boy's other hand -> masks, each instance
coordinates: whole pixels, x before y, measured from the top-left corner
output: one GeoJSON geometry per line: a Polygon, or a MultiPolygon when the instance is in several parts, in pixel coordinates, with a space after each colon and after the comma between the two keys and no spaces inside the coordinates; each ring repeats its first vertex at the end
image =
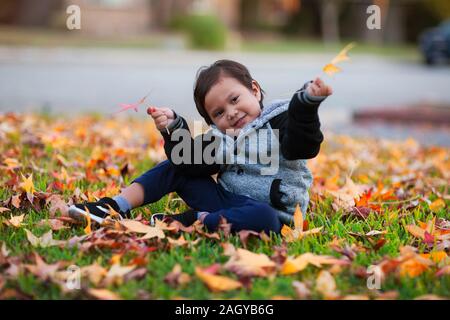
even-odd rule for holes
{"type": "Polygon", "coordinates": [[[328,96],[332,94],[333,93],[332,88],[324,83],[320,78],[316,78],[307,88],[307,93],[311,96],[328,96]]]}
{"type": "Polygon", "coordinates": [[[169,108],[159,108],[151,106],[147,109],[147,113],[154,119],[155,123],[156,126],[158,130],[163,130],[174,120],[175,116],[173,111],[169,108]]]}

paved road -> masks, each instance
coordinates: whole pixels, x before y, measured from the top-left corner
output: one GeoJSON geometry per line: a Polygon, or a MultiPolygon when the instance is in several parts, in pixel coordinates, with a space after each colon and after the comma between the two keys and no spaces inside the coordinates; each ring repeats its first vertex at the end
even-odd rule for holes
{"type": "MultiPolygon", "coordinates": [[[[193,84],[197,69],[220,58],[236,59],[247,66],[266,92],[266,99],[287,98],[306,81],[320,74],[334,87],[335,94],[321,106],[320,114],[324,128],[341,127],[350,121],[351,111],[369,107],[394,106],[426,101],[450,103],[450,67],[429,68],[413,62],[405,62],[370,56],[354,56],[351,62],[342,63],[343,72],[331,79],[321,73],[321,69],[333,56],[326,54],[281,54],[225,53],[115,49],[55,48],[22,48],[0,47],[0,112],[13,111],[42,110],[72,113],[95,111],[102,113],[111,113],[119,109],[118,104],[136,101],[150,91],[149,101],[160,106],[169,106],[188,118],[198,118],[192,98],[193,84]]],[[[135,116],[145,116],[143,109],[135,116]]]]}

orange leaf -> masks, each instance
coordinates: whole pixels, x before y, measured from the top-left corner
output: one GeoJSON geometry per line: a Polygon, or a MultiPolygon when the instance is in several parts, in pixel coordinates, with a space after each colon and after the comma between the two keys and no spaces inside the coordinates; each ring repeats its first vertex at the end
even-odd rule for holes
{"type": "Polygon", "coordinates": [[[299,204],[297,204],[294,214],[293,220],[294,218],[294,223],[295,229],[298,229],[303,230],[303,215],[300,208],[299,204]]]}
{"type": "Polygon", "coordinates": [[[215,292],[226,291],[234,290],[242,287],[242,285],[239,281],[223,276],[213,275],[205,272],[200,268],[196,266],[195,271],[198,278],[205,283],[210,290],[215,292]]]}
{"type": "Polygon", "coordinates": [[[429,205],[431,211],[436,213],[437,212],[442,209],[445,208],[446,205],[443,199],[438,199],[434,201],[429,205]]]}
{"type": "Polygon", "coordinates": [[[332,76],[336,73],[343,71],[341,69],[333,64],[327,64],[323,69],[324,72],[329,75],[332,76]]]}
{"type": "Polygon", "coordinates": [[[350,60],[350,59],[347,54],[356,44],[353,42],[349,44],[340,52],[339,53],[331,62],[331,64],[337,64],[337,63],[350,60]]]}

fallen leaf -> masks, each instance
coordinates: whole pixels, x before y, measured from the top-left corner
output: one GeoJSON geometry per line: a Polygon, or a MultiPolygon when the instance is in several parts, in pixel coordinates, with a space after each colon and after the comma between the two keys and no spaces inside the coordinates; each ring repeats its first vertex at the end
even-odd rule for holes
{"type": "Polygon", "coordinates": [[[333,277],[328,271],[324,270],[322,270],[319,274],[316,280],[316,290],[326,299],[332,299],[330,300],[337,299],[339,296],[339,292],[337,289],[335,281],[333,277]]]}
{"type": "Polygon", "coordinates": [[[90,288],[87,292],[95,298],[101,300],[121,300],[120,296],[119,296],[111,291],[106,289],[100,289],[90,288]]]}
{"type": "Polygon", "coordinates": [[[171,272],[167,274],[164,278],[164,281],[173,287],[177,287],[181,285],[185,285],[191,281],[191,277],[186,273],[182,272],[182,270],[180,264],[176,264],[173,268],[171,272]]]}
{"type": "Polygon", "coordinates": [[[240,282],[225,276],[214,275],[204,272],[200,267],[196,267],[195,272],[196,276],[212,291],[214,292],[229,291],[238,289],[242,287],[242,285],[240,282]]]}
{"type": "Polygon", "coordinates": [[[123,277],[137,267],[135,265],[131,266],[122,266],[119,264],[113,264],[110,269],[105,276],[104,281],[105,285],[108,286],[113,284],[120,285],[123,283],[123,277]]]}
{"type": "Polygon", "coordinates": [[[24,229],[26,233],[27,238],[33,247],[40,247],[44,248],[64,244],[67,242],[53,239],[52,234],[52,230],[50,230],[41,237],[37,237],[27,229],[24,229]]]}
{"type": "Polygon", "coordinates": [[[275,271],[276,264],[272,261],[271,261],[267,255],[260,253],[261,254],[254,253],[244,249],[238,248],[233,256],[230,257],[230,259],[224,266],[226,269],[237,274],[241,276],[257,276],[264,277],[269,275],[275,271]]]}
{"type": "Polygon", "coordinates": [[[126,227],[128,231],[138,233],[145,233],[145,235],[139,239],[141,239],[141,240],[154,238],[155,237],[161,239],[165,238],[165,235],[163,231],[156,224],[155,227],[154,227],[147,225],[135,220],[129,220],[125,219],[120,221],[120,224],[126,227]]]}
{"type": "Polygon", "coordinates": [[[0,207],[0,214],[4,213],[5,212],[10,211],[10,209],[4,207],[0,207]]]}
{"type": "Polygon", "coordinates": [[[42,280],[45,281],[54,277],[56,273],[60,266],[60,262],[58,262],[54,264],[46,264],[42,259],[37,253],[34,254],[35,258],[35,265],[25,265],[25,268],[34,275],[38,277],[42,280]]]}
{"type": "Polygon", "coordinates": [[[302,299],[300,300],[309,299],[311,295],[311,291],[308,288],[305,283],[296,280],[292,282],[292,287],[293,285],[296,295],[297,299],[302,299]]]}
{"type": "Polygon", "coordinates": [[[35,190],[34,185],[32,179],[32,174],[26,178],[25,178],[22,173],[22,182],[20,185],[23,189],[25,191],[30,194],[32,194],[35,190]]]}
{"type": "Polygon", "coordinates": [[[299,240],[306,236],[314,234],[319,233],[323,227],[320,227],[305,231],[303,231],[304,224],[303,217],[299,204],[297,204],[293,219],[294,221],[294,229],[291,229],[288,225],[283,225],[281,232],[282,235],[286,240],[288,242],[299,240]]]}
{"type": "Polygon", "coordinates": [[[19,216],[10,216],[12,217],[8,220],[8,224],[16,228],[19,228],[24,224],[22,223],[24,218],[25,214],[23,214],[19,216]]]}
{"type": "Polygon", "coordinates": [[[429,205],[430,210],[435,213],[446,207],[445,201],[442,199],[438,199],[434,201],[429,205]]]}
{"type": "Polygon", "coordinates": [[[305,253],[294,259],[290,258],[287,259],[282,266],[281,271],[281,275],[288,275],[293,274],[299,272],[303,270],[310,264],[320,268],[323,264],[334,265],[346,265],[350,262],[343,260],[339,259],[329,256],[316,255],[311,253],[305,253]]]}
{"type": "Polygon", "coordinates": [[[96,286],[97,286],[106,275],[108,271],[97,263],[92,264],[87,266],[81,267],[80,271],[82,276],[84,277],[88,277],[89,281],[96,286]]]}

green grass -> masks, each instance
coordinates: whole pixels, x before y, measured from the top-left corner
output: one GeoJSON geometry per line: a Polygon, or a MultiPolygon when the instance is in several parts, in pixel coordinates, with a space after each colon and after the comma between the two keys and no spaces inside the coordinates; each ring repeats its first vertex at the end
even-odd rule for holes
{"type": "MultiPolygon", "coordinates": [[[[215,263],[225,263],[228,259],[223,253],[221,242],[229,242],[238,247],[243,247],[237,235],[226,239],[221,232],[221,241],[219,242],[204,238],[192,248],[180,248],[170,249],[166,246],[154,243],[158,250],[147,253],[147,271],[144,277],[138,280],[131,280],[120,285],[111,285],[109,289],[126,299],[137,299],[143,296],[154,299],[169,299],[181,297],[193,299],[235,298],[244,299],[269,299],[275,296],[291,298],[296,297],[292,282],[296,280],[315,283],[319,269],[310,265],[303,271],[291,276],[278,275],[273,278],[253,278],[251,288],[222,293],[212,293],[195,275],[195,266],[205,267],[215,263]],[[164,278],[178,262],[184,271],[193,278],[188,285],[173,288],[164,282],[164,278]]],[[[380,214],[372,214],[365,220],[345,216],[341,210],[335,212],[331,206],[331,198],[309,205],[314,209],[307,213],[309,228],[323,226],[323,232],[286,245],[289,255],[295,256],[307,252],[318,254],[341,256],[330,248],[329,243],[336,238],[341,239],[349,245],[354,244],[371,248],[371,243],[366,239],[359,239],[348,232],[366,233],[372,230],[386,230],[386,244],[377,251],[358,252],[352,264],[334,276],[341,295],[358,294],[371,296],[373,292],[366,287],[366,278],[358,276],[356,270],[378,263],[384,257],[398,257],[400,246],[411,245],[418,246],[420,253],[428,249],[404,229],[405,224],[415,224],[419,221],[428,221],[435,217],[448,219],[448,210],[444,208],[435,213],[431,212],[427,204],[423,202],[412,211],[389,209],[386,205],[380,214]]],[[[81,267],[89,265],[96,261],[109,268],[109,260],[117,252],[109,248],[97,248],[83,253],[75,248],[33,248],[27,240],[24,228],[30,229],[35,236],[40,236],[49,230],[48,226],[37,226],[38,222],[51,216],[45,206],[42,211],[18,209],[0,215],[0,244],[5,243],[12,256],[26,263],[31,263],[33,252],[38,253],[48,263],[55,263],[61,261],[81,267]],[[17,215],[25,213],[24,226],[20,228],[14,228],[3,223],[12,215],[17,215]]],[[[43,168],[46,172],[40,173],[34,170],[33,179],[35,187],[43,192],[54,179],[49,173],[60,168],[54,159],[55,150],[70,159],[78,154],[88,158],[93,149],[91,145],[80,147],[53,148],[49,143],[42,149],[44,153],[37,157],[34,148],[21,144],[20,135],[11,132],[6,143],[2,146],[3,150],[18,150],[18,160],[26,164],[22,172],[29,173],[33,171],[29,165],[31,159],[38,168],[43,168]]],[[[450,276],[445,276],[438,278],[434,275],[435,270],[429,270],[416,278],[399,277],[391,273],[382,285],[381,292],[393,290],[398,291],[400,299],[411,299],[428,293],[450,298],[450,276]]],[[[75,290],[64,294],[55,283],[44,282],[24,270],[17,278],[8,279],[3,289],[14,289],[34,299],[64,299],[89,297],[84,290],[75,290]]],[[[143,214],[145,219],[149,218],[148,208],[152,212],[162,212],[167,205],[172,210],[184,210],[187,206],[177,201],[168,202],[167,196],[145,208],[134,209],[133,216],[143,214]]],[[[272,234],[269,242],[253,239],[249,243],[247,249],[254,252],[261,252],[271,256],[275,251],[274,247],[284,244],[281,236],[272,234]]],[[[84,235],[83,225],[77,225],[68,229],[54,232],[54,239],[66,240],[74,236],[84,235]]],[[[144,155],[140,161],[133,161],[135,176],[153,166],[154,162],[144,155]]],[[[83,179],[75,184],[82,190],[94,191],[107,186],[106,182],[90,183],[83,179]]],[[[0,201],[7,199],[17,191],[3,185],[7,179],[6,175],[0,178],[0,201]]],[[[133,252],[127,252],[120,261],[125,264],[137,255],[133,252]]],[[[65,190],[62,194],[66,200],[72,195],[73,190],[65,190]]],[[[313,289],[311,298],[321,298],[320,294],[313,289]]],[[[92,286],[83,277],[82,287],[92,286]]],[[[5,274],[6,268],[0,264],[0,274],[5,274]]],[[[132,177],[128,176],[123,183],[127,186],[132,177]]],[[[75,172],[79,168],[67,168],[69,173],[75,172]]],[[[225,275],[235,278],[235,274],[224,272],[225,275]]],[[[447,192],[443,185],[437,192],[447,192]]],[[[189,241],[194,235],[184,234],[189,241]]],[[[76,120],[70,130],[76,130],[76,120]]],[[[49,121],[42,117],[42,122],[49,121]]]]}
{"type": "MultiPolygon", "coordinates": [[[[272,280],[268,279],[254,278],[251,291],[243,290],[218,294],[209,292],[202,282],[195,278],[194,271],[195,266],[208,266],[216,262],[224,263],[228,260],[223,255],[219,243],[203,238],[193,249],[179,248],[170,251],[158,250],[148,254],[147,274],[143,279],[126,282],[110,289],[126,299],[138,299],[140,290],[148,292],[152,298],[169,299],[179,297],[199,299],[209,299],[213,298],[266,299],[278,295],[295,298],[294,290],[291,284],[293,280],[308,281],[314,282],[318,270],[310,265],[305,271],[293,276],[278,276],[272,280]],[[194,280],[188,285],[174,288],[162,281],[176,263],[181,264],[184,272],[191,274],[194,280]],[[185,257],[191,257],[188,261],[185,257]]],[[[324,226],[325,232],[315,237],[309,237],[288,246],[288,255],[298,255],[305,252],[313,252],[317,254],[336,254],[329,248],[328,243],[337,237],[349,243],[355,243],[355,238],[346,232],[350,231],[363,233],[372,230],[387,230],[387,244],[377,252],[358,254],[351,268],[366,267],[378,261],[385,255],[394,257],[398,255],[399,246],[415,243],[414,238],[404,231],[403,223],[414,223],[414,219],[425,221],[429,216],[427,208],[422,207],[413,215],[401,220],[395,218],[388,221],[385,215],[371,215],[367,221],[356,220],[344,221],[339,213],[330,215],[332,210],[327,206],[321,206],[310,221],[310,227],[324,226]]],[[[99,261],[106,267],[113,253],[110,249],[96,250],[87,254],[81,254],[76,248],[62,248],[56,247],[35,249],[29,245],[24,230],[12,228],[0,223],[0,242],[4,242],[11,251],[11,255],[25,257],[36,251],[40,255],[49,263],[60,261],[68,261],[81,267],[99,261]]],[[[426,273],[416,278],[399,280],[391,277],[383,284],[382,291],[398,290],[400,299],[409,299],[422,295],[431,293],[441,296],[450,297],[450,276],[437,279],[426,273]]],[[[56,285],[42,282],[29,274],[22,274],[14,281],[8,281],[6,288],[16,288],[34,299],[61,299],[78,297],[79,292],[70,293],[66,295],[62,294],[56,285]]],[[[366,285],[366,279],[357,277],[347,270],[335,277],[341,294],[371,294],[366,285]]],[[[34,226],[37,222],[49,216],[48,211],[37,212],[31,209],[24,219],[25,227],[39,237],[50,228],[34,226]]],[[[270,243],[251,242],[248,249],[255,252],[262,252],[270,256],[273,252],[273,247],[282,243],[281,237],[273,235],[270,243]]],[[[83,235],[83,225],[72,229],[54,232],[54,238],[63,240],[75,235],[83,235]]],[[[148,207],[153,212],[159,211],[167,205],[167,197],[148,207]]],[[[48,184],[46,176],[40,176],[35,179],[36,186],[48,184]]],[[[233,235],[230,239],[224,239],[222,234],[223,241],[229,241],[237,246],[241,246],[239,238],[233,235]]],[[[9,191],[2,189],[0,193],[0,199],[6,199],[9,195],[9,191]]],[[[436,216],[446,218],[446,212],[442,211],[436,216]]],[[[314,292],[311,298],[321,298],[320,294],[314,292]]],[[[143,211],[137,208],[133,215],[143,211]]],[[[123,258],[125,262],[132,254],[123,258]]],[[[366,240],[363,245],[371,246],[366,240]]],[[[143,165],[138,171],[144,170],[143,165]]],[[[94,190],[97,186],[91,186],[94,190]]],[[[6,218],[2,217],[0,222],[6,218]]]]}

